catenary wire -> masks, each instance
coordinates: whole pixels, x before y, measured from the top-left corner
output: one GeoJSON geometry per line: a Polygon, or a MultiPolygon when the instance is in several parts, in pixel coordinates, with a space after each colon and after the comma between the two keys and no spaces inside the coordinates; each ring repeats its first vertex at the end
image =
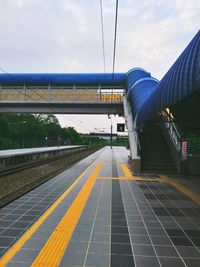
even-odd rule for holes
{"type": "Polygon", "coordinates": [[[117,34],[117,30],[118,18],[118,0],[116,0],[116,4],[115,19],[115,23],[114,38],[114,42],[113,55],[113,59],[112,74],[112,80],[114,79],[115,67],[116,51],[117,34]]]}
{"type": "Polygon", "coordinates": [[[102,0],[100,0],[100,6],[101,22],[101,29],[102,41],[102,45],[103,61],[104,69],[104,73],[106,73],[106,65],[105,50],[105,44],[104,29],[103,14],[103,9],[102,0]]]}

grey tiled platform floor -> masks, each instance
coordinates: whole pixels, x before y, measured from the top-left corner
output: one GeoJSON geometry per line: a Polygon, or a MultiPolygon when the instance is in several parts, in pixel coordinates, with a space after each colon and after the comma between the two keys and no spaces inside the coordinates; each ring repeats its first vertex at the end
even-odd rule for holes
{"type": "MultiPolygon", "coordinates": [[[[75,180],[96,158],[101,152],[96,152],[67,170],[58,175],[52,179],[48,181],[36,188],[19,198],[7,205],[0,209],[0,256],[2,256],[16,241],[56,200],[75,180]]],[[[76,195],[76,192],[73,193],[76,195]]]]}
{"type": "MultiPolygon", "coordinates": [[[[60,266],[71,267],[79,266],[92,267],[121,267],[154,267],[161,266],[165,267],[200,266],[200,207],[186,196],[170,185],[154,181],[113,180],[108,178],[124,176],[120,164],[127,161],[128,151],[124,148],[114,146],[113,150],[105,148],[96,161],[100,161],[104,164],[99,176],[107,179],[97,179],[90,196],[62,259],[60,266]]],[[[39,216],[69,185],[67,178],[62,175],[57,178],[46,183],[19,199],[5,207],[0,213],[3,217],[1,227],[1,238],[3,231],[6,238],[3,239],[4,244],[3,248],[14,243],[21,233],[18,229],[26,230],[33,221],[35,215],[39,216]],[[37,203],[38,195],[42,197],[37,203]],[[20,220],[23,216],[27,220],[20,220]],[[19,213],[14,211],[19,209],[19,213]]],[[[52,214],[49,218],[14,257],[8,266],[29,266],[36,257],[46,241],[83,185],[88,176],[85,176],[72,193],[52,214]]],[[[93,158],[91,157],[79,164],[80,174],[93,158]]],[[[71,178],[76,173],[72,167],[69,173],[65,173],[68,177],[71,171],[71,178]]]]}

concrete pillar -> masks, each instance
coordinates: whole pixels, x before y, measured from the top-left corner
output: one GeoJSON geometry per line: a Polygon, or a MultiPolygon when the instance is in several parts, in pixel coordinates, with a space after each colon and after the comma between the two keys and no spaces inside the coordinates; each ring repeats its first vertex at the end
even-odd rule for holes
{"type": "Polygon", "coordinates": [[[125,120],[128,131],[129,142],[130,148],[130,154],[129,161],[131,166],[131,170],[134,172],[140,172],[141,170],[141,159],[139,153],[139,148],[138,135],[134,128],[134,123],[133,121],[131,108],[126,98],[126,96],[124,96],[123,99],[124,108],[125,120]]]}

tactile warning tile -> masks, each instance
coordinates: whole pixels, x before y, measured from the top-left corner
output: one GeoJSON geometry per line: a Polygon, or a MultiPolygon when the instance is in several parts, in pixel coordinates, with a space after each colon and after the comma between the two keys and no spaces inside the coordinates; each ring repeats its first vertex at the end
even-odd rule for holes
{"type": "Polygon", "coordinates": [[[0,209],[0,256],[4,255],[8,250],[24,233],[28,229],[35,223],[38,219],[58,198],[76,179],[85,169],[91,162],[96,156],[99,152],[91,155],[85,159],[75,165],[71,168],[58,175],[36,188],[17,199],[0,209]]]}
{"type": "Polygon", "coordinates": [[[147,179],[149,178],[150,179],[156,178],[154,179],[160,178],[160,176],[156,174],[149,174],[135,173],[134,171],[133,176],[138,177],[144,178],[147,179]]]}
{"type": "MultiPolygon", "coordinates": [[[[200,209],[198,205],[185,195],[168,183],[163,183],[158,179],[154,180],[150,180],[120,179],[118,169],[115,165],[118,159],[123,163],[123,157],[128,154],[124,148],[113,148],[114,152],[108,151],[111,158],[106,157],[106,163],[105,168],[109,167],[105,176],[104,171],[99,174],[110,179],[97,179],[92,191],[70,241],[67,249],[65,252],[60,266],[64,267],[81,266],[106,267],[121,266],[154,267],[179,266],[188,267],[200,266],[200,209]],[[112,159],[114,154],[115,160],[112,159]]],[[[101,157],[104,158],[105,152],[101,157]]]]}
{"type": "Polygon", "coordinates": [[[65,250],[68,245],[77,223],[91,192],[95,182],[100,169],[102,168],[102,163],[98,163],[98,164],[84,185],[81,189],[77,196],[57,226],[55,230],[45,245],[41,250],[39,254],[35,260],[32,264],[32,266],[41,266],[45,262],[46,266],[55,266],[59,265],[60,261],[61,261],[64,254],[65,250]]]}
{"type": "MultiPolygon", "coordinates": [[[[193,249],[195,252],[195,256],[189,256],[192,258],[200,258],[199,242],[200,232],[200,210],[197,204],[196,205],[193,201],[178,190],[171,186],[166,184],[159,184],[159,182],[153,182],[149,183],[142,182],[138,182],[138,185],[146,200],[156,216],[158,221],[160,222],[161,227],[156,229],[150,229],[150,234],[155,236],[153,242],[156,244],[170,244],[170,242],[175,246],[176,250],[183,248],[193,249]]],[[[186,251],[181,250],[183,255],[180,255],[184,258],[188,258],[186,251]]],[[[171,257],[173,255],[168,255],[171,257]]]]}

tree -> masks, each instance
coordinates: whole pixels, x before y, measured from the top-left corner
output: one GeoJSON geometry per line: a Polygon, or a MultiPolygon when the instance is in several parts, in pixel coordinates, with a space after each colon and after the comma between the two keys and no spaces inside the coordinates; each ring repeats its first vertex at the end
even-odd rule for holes
{"type": "Polygon", "coordinates": [[[62,139],[64,140],[68,140],[66,139],[70,140],[71,144],[80,144],[82,139],[79,133],[72,127],[67,127],[69,128],[62,128],[61,133],[62,139]]]}

